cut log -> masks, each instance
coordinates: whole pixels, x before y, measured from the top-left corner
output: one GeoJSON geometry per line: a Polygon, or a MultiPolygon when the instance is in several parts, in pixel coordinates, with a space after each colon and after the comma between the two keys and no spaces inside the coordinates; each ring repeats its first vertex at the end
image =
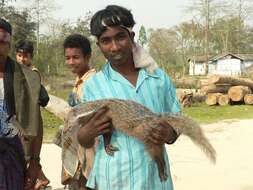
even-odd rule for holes
{"type": "Polygon", "coordinates": [[[249,105],[253,105],[253,94],[247,94],[244,96],[244,100],[245,104],[249,105]]]}
{"type": "Polygon", "coordinates": [[[183,78],[175,80],[172,82],[175,84],[176,88],[199,88],[200,86],[200,81],[198,79],[188,78],[183,78]]]}
{"type": "Polygon", "coordinates": [[[64,119],[70,108],[71,108],[66,101],[58,97],[51,95],[49,95],[50,99],[47,106],[45,107],[48,111],[52,113],[56,116],[63,120],[64,120],[64,119]]]}
{"type": "Polygon", "coordinates": [[[193,102],[192,97],[193,99],[193,93],[187,93],[189,94],[184,94],[182,97],[181,95],[180,102],[183,108],[184,107],[191,107],[193,102]]]}
{"type": "Polygon", "coordinates": [[[219,97],[223,94],[221,93],[209,93],[206,98],[205,103],[206,101],[206,104],[211,106],[212,105],[217,105],[219,97]]]}
{"type": "Polygon", "coordinates": [[[229,105],[230,103],[230,99],[228,95],[226,94],[221,95],[218,99],[218,104],[222,106],[225,105],[229,105]]]}
{"type": "Polygon", "coordinates": [[[194,93],[192,99],[193,103],[198,103],[205,102],[206,98],[206,94],[200,93],[196,93],[195,95],[194,93]]]}
{"type": "Polygon", "coordinates": [[[247,86],[234,86],[230,88],[228,92],[228,95],[231,100],[235,102],[240,102],[244,100],[244,96],[247,94],[251,94],[252,93],[251,89],[247,86]]]}
{"type": "Polygon", "coordinates": [[[209,84],[211,85],[202,86],[201,88],[201,92],[206,93],[204,94],[213,93],[227,93],[229,89],[232,86],[229,84],[209,84]]]}
{"type": "Polygon", "coordinates": [[[210,78],[208,83],[211,84],[231,84],[233,86],[247,86],[251,88],[252,90],[253,88],[253,81],[248,79],[244,79],[233,77],[223,76],[215,75],[210,78]]]}

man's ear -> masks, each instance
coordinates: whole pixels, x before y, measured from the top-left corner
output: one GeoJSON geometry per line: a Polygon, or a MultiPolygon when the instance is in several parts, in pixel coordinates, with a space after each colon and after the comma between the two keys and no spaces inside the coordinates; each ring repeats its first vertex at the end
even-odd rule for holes
{"type": "Polygon", "coordinates": [[[88,60],[90,60],[91,56],[91,54],[89,54],[84,57],[88,60]]]}
{"type": "Polygon", "coordinates": [[[130,34],[130,37],[133,43],[134,43],[135,32],[132,31],[130,34]]]}

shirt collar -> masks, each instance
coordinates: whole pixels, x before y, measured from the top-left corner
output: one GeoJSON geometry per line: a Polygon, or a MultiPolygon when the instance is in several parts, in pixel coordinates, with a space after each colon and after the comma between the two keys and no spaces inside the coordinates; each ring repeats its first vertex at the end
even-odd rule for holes
{"type": "Polygon", "coordinates": [[[89,70],[85,73],[84,74],[81,78],[77,77],[75,83],[75,87],[76,87],[83,83],[83,80],[84,82],[91,73],[95,73],[96,72],[95,69],[91,69],[89,70]]]}
{"type": "MultiPolygon", "coordinates": [[[[113,80],[120,80],[122,78],[126,79],[123,76],[112,68],[110,62],[108,62],[104,65],[103,70],[104,74],[109,78],[111,78],[113,80]]],[[[151,77],[155,78],[159,78],[161,77],[157,74],[156,70],[152,73],[148,72],[145,68],[140,68],[139,75],[143,75],[144,78],[151,77]]]]}

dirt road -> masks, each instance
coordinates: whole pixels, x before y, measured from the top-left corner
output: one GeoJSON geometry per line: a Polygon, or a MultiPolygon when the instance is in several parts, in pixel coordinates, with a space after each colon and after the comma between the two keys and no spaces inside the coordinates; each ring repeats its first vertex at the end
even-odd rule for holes
{"type": "MultiPolygon", "coordinates": [[[[173,178],[175,190],[253,190],[253,119],[251,120],[230,120],[208,125],[202,126],[211,142],[215,148],[217,153],[217,161],[216,165],[212,165],[202,152],[186,137],[181,136],[174,145],[167,146],[168,152],[170,158],[171,170],[173,178]]],[[[60,180],[61,163],[60,158],[60,150],[57,146],[50,144],[43,144],[42,153],[42,164],[46,174],[50,178],[53,189],[58,189],[62,187],[60,180]]]]}

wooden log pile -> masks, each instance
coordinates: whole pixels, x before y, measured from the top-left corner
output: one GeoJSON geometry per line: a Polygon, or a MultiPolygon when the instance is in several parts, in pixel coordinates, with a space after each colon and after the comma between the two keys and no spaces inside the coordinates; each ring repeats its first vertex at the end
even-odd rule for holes
{"type": "Polygon", "coordinates": [[[206,95],[206,99],[205,101],[207,105],[219,105],[224,106],[222,105],[237,104],[244,104],[253,105],[253,81],[248,79],[244,79],[235,77],[222,76],[216,75],[212,77],[201,87],[201,92],[206,95]]]}
{"type": "Polygon", "coordinates": [[[192,105],[193,104],[199,102],[204,102],[206,98],[206,95],[195,89],[183,89],[177,88],[176,91],[177,96],[180,103],[182,107],[191,107],[192,105]]]}

